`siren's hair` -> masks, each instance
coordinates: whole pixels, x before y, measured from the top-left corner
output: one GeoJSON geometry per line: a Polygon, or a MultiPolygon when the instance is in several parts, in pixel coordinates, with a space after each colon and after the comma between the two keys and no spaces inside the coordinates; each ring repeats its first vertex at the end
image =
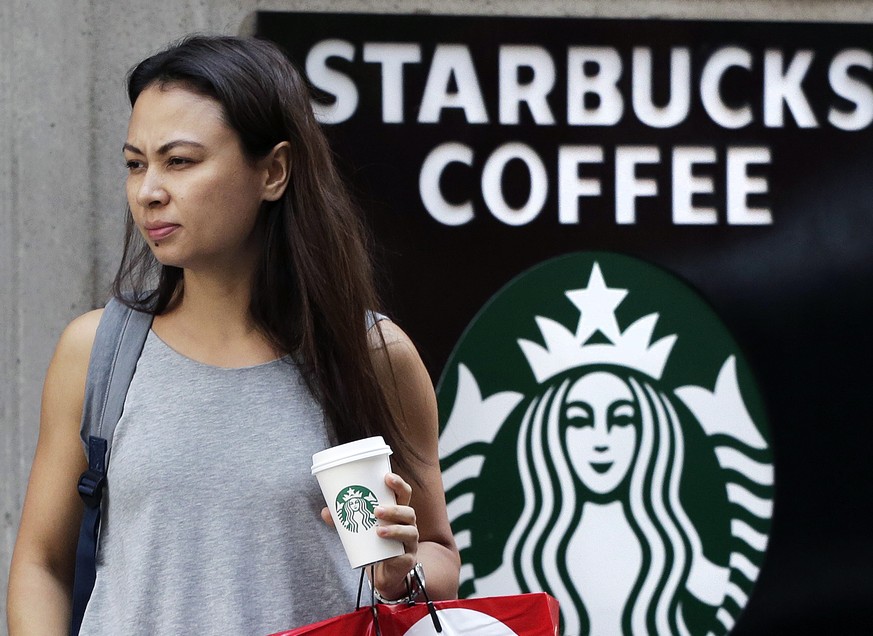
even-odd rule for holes
{"type": "MultiPolygon", "coordinates": [[[[140,62],[128,75],[128,95],[132,107],[147,87],[179,86],[219,102],[227,124],[238,134],[247,157],[254,160],[264,156],[282,141],[290,141],[291,175],[282,199],[262,205],[259,221],[264,239],[251,290],[250,314],[260,330],[280,352],[294,354],[314,395],[319,400],[333,429],[328,431],[335,442],[345,442],[373,435],[384,435],[395,449],[395,463],[407,469],[409,455],[416,455],[401,434],[375,370],[364,326],[366,311],[379,308],[367,238],[361,219],[333,162],[328,143],[312,112],[310,92],[297,70],[276,46],[263,40],[225,36],[191,36],[140,62]]],[[[183,270],[158,263],[135,228],[128,210],[123,256],[113,286],[113,293],[138,309],[160,314],[175,304],[184,292],[183,270]]]]}
{"type": "MultiPolygon", "coordinates": [[[[635,583],[622,620],[624,633],[681,633],[680,623],[684,627],[678,603],[690,570],[691,548],[689,537],[694,531],[678,497],[684,450],[678,417],[668,398],[642,379],[623,378],[633,393],[640,422],[636,454],[626,480],[629,487],[629,508],[624,511],[643,549],[644,559],[640,575],[635,583]]],[[[581,518],[586,493],[580,491],[564,448],[561,423],[565,395],[575,377],[556,382],[531,402],[524,415],[519,436],[517,457],[523,490],[524,510],[507,543],[506,553],[514,555],[514,568],[525,591],[546,590],[559,599],[565,633],[586,633],[590,627],[579,590],[574,586],[572,568],[568,567],[568,545],[581,518]]]]}

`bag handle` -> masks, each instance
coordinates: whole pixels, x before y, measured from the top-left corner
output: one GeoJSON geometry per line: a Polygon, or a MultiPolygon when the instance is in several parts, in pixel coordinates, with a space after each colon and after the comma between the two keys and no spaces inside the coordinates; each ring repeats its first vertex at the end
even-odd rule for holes
{"type": "MultiPolygon", "coordinates": [[[[408,600],[406,604],[413,607],[416,603],[412,593],[412,588],[411,577],[414,576],[417,582],[418,587],[425,599],[425,603],[434,626],[436,633],[441,634],[443,630],[441,623],[438,617],[436,608],[433,602],[429,597],[426,590],[425,582],[420,572],[418,567],[412,569],[406,578],[407,594],[408,600]]],[[[378,613],[376,609],[375,586],[370,584],[370,606],[374,619],[374,623],[376,631],[376,636],[381,636],[381,630],[379,624],[378,613]]],[[[356,604],[356,612],[361,606],[361,597],[366,566],[361,568],[356,604]]],[[[375,564],[370,564],[371,579],[375,581],[375,564]]]]}
{"type": "MultiPolygon", "coordinates": [[[[376,635],[374,636],[382,636],[381,629],[379,623],[376,607],[375,591],[372,585],[370,587],[371,591],[370,596],[371,596],[369,608],[373,618],[373,623],[375,627],[376,635]]],[[[361,608],[361,596],[365,574],[366,566],[360,568],[361,572],[359,582],[356,603],[356,612],[361,608]]],[[[371,564],[371,576],[375,576],[375,564],[371,564]]]]}
{"type": "MultiPolygon", "coordinates": [[[[417,580],[419,588],[424,596],[428,611],[434,625],[435,631],[441,634],[443,630],[441,624],[437,615],[437,611],[433,602],[429,597],[426,591],[425,582],[421,575],[420,568],[416,567],[411,571],[417,580]]],[[[410,602],[411,606],[415,604],[414,598],[410,602]]],[[[407,586],[410,587],[412,586],[407,578],[407,586]]],[[[410,598],[411,596],[411,588],[410,590],[410,598]]]]}

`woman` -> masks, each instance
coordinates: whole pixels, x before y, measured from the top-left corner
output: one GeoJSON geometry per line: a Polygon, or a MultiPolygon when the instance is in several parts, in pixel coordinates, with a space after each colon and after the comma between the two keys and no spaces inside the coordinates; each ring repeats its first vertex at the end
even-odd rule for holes
{"type": "MultiPolygon", "coordinates": [[[[378,564],[372,584],[384,599],[406,595],[407,575],[418,561],[424,565],[430,597],[451,598],[457,593],[459,560],[447,518],[438,461],[436,406],[429,377],[406,334],[386,320],[366,331],[365,312],[377,306],[362,230],[311,109],[309,93],[299,75],[273,45],[262,41],[229,37],[192,37],[138,64],[127,80],[132,112],[124,148],[129,209],[124,255],[114,286],[114,295],[155,316],[114,437],[97,564],[97,578],[80,633],[191,633],[266,634],[351,610],[357,583],[333,529],[317,517],[329,519],[309,467],[312,453],[329,445],[380,433],[393,445],[396,473],[385,477],[398,505],[377,507],[380,535],[403,542],[406,553],[378,564]]],[[[8,610],[10,635],[68,633],[76,538],[83,507],[76,492],[77,477],[88,466],[78,437],[88,360],[101,310],[74,319],[61,337],[46,377],[38,443],[10,573],[8,610]]]]}

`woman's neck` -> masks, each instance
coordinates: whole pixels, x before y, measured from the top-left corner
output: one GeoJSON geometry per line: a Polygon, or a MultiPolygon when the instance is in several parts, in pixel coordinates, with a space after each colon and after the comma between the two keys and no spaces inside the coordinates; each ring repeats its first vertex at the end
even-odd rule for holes
{"type": "Polygon", "coordinates": [[[195,360],[216,366],[235,367],[259,364],[274,359],[280,355],[256,326],[250,313],[251,281],[240,277],[220,277],[208,276],[185,270],[179,297],[165,313],[155,317],[153,329],[157,335],[176,351],[195,360]]]}

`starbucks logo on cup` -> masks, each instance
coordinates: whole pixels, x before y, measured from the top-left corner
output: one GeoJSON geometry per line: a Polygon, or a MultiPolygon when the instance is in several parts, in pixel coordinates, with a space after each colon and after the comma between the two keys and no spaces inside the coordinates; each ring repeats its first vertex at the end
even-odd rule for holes
{"type": "Polygon", "coordinates": [[[372,491],[363,486],[353,485],[342,489],[336,497],[335,506],[337,517],[344,528],[350,532],[355,533],[364,532],[375,526],[377,521],[374,510],[379,503],[377,498],[372,491]]]}
{"type": "Polygon", "coordinates": [[[461,596],[470,597],[545,591],[559,599],[563,634],[595,636],[641,634],[728,634],[749,598],[767,547],[773,503],[773,468],[764,405],[742,352],[710,305],[674,275],[640,260],[613,253],[576,253],[548,261],[519,276],[492,298],[468,326],[449,360],[438,387],[441,422],[440,451],[450,517],[463,562],[461,596]]]}

